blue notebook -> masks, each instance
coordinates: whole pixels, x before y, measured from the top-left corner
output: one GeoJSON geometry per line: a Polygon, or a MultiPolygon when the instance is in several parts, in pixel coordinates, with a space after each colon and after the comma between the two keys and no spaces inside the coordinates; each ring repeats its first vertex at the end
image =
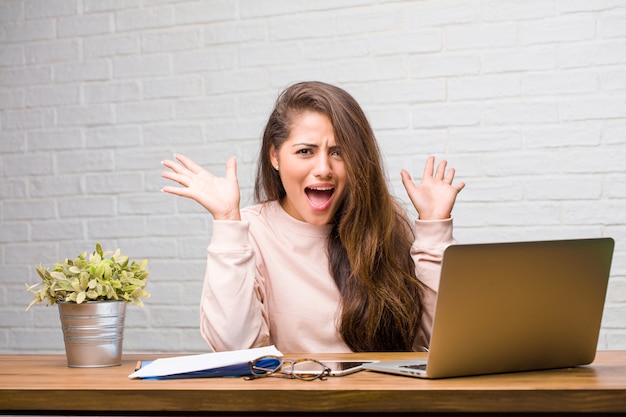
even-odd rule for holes
{"type": "MultiPolygon", "coordinates": [[[[249,363],[247,362],[238,364],[216,368],[188,372],[176,374],[157,376],[140,377],[140,379],[147,380],[164,380],[175,379],[198,378],[227,377],[241,377],[251,375],[249,363]]],[[[258,366],[272,368],[278,366],[280,360],[276,358],[266,358],[257,362],[258,366]]],[[[141,361],[139,366],[136,371],[152,363],[154,361],[141,361]]]]}
{"type": "MultiPolygon", "coordinates": [[[[196,355],[191,355],[163,358],[153,360],[141,361],[135,372],[129,375],[129,378],[148,379],[154,380],[196,378],[225,377],[238,377],[250,375],[249,362],[264,356],[282,357],[282,353],[273,346],[256,348],[233,351],[218,352],[196,355]]],[[[280,359],[269,358],[260,362],[265,366],[270,366],[280,359]]]]}

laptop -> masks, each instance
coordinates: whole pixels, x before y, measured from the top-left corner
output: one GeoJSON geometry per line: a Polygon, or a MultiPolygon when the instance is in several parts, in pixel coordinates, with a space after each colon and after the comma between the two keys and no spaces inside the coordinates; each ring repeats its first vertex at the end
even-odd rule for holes
{"type": "Polygon", "coordinates": [[[614,247],[613,238],[583,239],[452,245],[444,251],[439,290],[429,352],[426,359],[375,362],[362,365],[367,370],[424,378],[441,378],[571,367],[590,364],[595,358],[614,247]]]}

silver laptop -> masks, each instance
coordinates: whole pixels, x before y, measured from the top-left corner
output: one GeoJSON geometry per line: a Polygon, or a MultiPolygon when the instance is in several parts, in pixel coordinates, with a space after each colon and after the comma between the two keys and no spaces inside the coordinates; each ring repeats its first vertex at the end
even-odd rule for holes
{"type": "Polygon", "coordinates": [[[439,378],[570,367],[592,363],[595,357],[614,246],[612,238],[586,239],[457,245],[449,246],[444,253],[439,291],[428,359],[421,359],[363,364],[369,370],[425,378],[439,378]]]}

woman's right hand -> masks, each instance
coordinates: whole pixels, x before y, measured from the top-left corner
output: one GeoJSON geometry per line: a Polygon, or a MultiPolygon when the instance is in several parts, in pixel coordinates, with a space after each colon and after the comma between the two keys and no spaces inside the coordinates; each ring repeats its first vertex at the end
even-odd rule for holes
{"type": "Polygon", "coordinates": [[[226,177],[218,177],[205,170],[184,155],[174,154],[176,161],[166,160],[162,161],[162,165],[171,170],[162,172],[161,176],[179,184],[183,187],[163,186],[162,191],[172,194],[193,199],[211,213],[215,220],[240,220],[240,194],[236,170],[236,158],[232,157],[226,162],[226,177]]]}

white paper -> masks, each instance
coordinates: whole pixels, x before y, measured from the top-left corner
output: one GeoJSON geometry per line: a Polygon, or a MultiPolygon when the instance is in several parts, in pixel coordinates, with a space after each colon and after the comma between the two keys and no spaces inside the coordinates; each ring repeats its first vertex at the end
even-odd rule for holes
{"type": "Polygon", "coordinates": [[[165,358],[160,358],[155,360],[149,364],[129,375],[129,378],[142,378],[155,377],[179,374],[216,368],[244,363],[266,355],[282,356],[281,352],[272,345],[265,347],[221,352],[165,358]]]}

